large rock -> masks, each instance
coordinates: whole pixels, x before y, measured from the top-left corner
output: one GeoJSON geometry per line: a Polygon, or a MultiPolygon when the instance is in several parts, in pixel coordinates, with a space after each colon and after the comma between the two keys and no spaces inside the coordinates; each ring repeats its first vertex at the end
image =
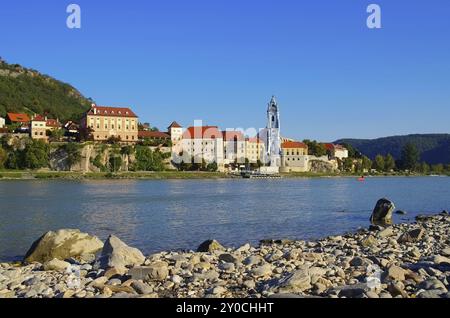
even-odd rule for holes
{"type": "Polygon", "coordinates": [[[72,258],[80,257],[84,255],[94,254],[103,248],[103,244],[97,237],[84,233],[79,230],[68,229],[64,229],[54,232],[50,231],[34,242],[26,254],[24,261],[26,263],[38,262],[43,264],[54,259],[64,260],[72,258]]]}
{"type": "Polygon", "coordinates": [[[128,267],[139,266],[145,262],[145,258],[141,251],[135,248],[129,246],[123,242],[115,236],[111,235],[106,241],[104,246],[100,257],[96,265],[96,267],[105,269],[114,268],[118,271],[123,274],[127,272],[128,267]]]}
{"type": "Polygon", "coordinates": [[[412,243],[420,241],[425,233],[425,230],[421,228],[417,229],[415,229],[405,233],[402,235],[401,236],[398,240],[399,243],[412,243]]]}
{"type": "Polygon", "coordinates": [[[168,264],[162,261],[158,261],[148,266],[142,267],[136,267],[129,270],[128,274],[133,280],[151,281],[155,280],[160,281],[165,280],[169,274],[168,264]]]}
{"type": "Polygon", "coordinates": [[[54,259],[50,261],[45,263],[44,266],[44,270],[47,271],[65,271],[71,266],[70,263],[58,259],[54,259]]]}
{"type": "Polygon", "coordinates": [[[371,218],[371,222],[376,225],[388,225],[393,223],[392,220],[392,215],[395,209],[395,206],[393,202],[385,198],[383,198],[378,201],[373,211],[371,218]]]}
{"type": "Polygon", "coordinates": [[[311,288],[312,288],[311,283],[311,279],[310,275],[309,270],[305,268],[306,269],[301,269],[293,273],[280,281],[279,288],[280,286],[280,291],[285,292],[291,292],[295,293],[298,292],[302,292],[311,288]]]}
{"type": "Polygon", "coordinates": [[[214,240],[209,240],[204,242],[198,247],[197,252],[202,252],[209,253],[213,252],[217,250],[224,250],[224,248],[218,241],[214,240]]]}

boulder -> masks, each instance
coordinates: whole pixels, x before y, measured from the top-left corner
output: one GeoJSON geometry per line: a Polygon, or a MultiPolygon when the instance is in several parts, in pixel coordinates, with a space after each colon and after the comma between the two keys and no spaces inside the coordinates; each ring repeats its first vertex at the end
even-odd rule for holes
{"type": "Polygon", "coordinates": [[[60,271],[62,272],[68,270],[66,269],[72,265],[69,263],[55,258],[55,259],[52,260],[45,263],[44,266],[44,270],[47,271],[60,271]]]}
{"type": "Polygon", "coordinates": [[[102,249],[103,244],[97,237],[84,233],[79,230],[67,229],[63,229],[55,232],[51,231],[46,233],[36,241],[32,245],[26,254],[24,261],[26,263],[38,262],[43,264],[54,259],[63,260],[90,254],[95,254],[102,249]]]}
{"type": "Polygon", "coordinates": [[[298,292],[302,292],[312,288],[311,283],[310,271],[306,268],[299,270],[280,280],[279,285],[280,291],[285,292],[291,292],[295,293],[298,292]]]}
{"type": "Polygon", "coordinates": [[[392,220],[392,215],[395,208],[395,206],[393,202],[385,198],[383,198],[378,201],[373,211],[371,218],[371,222],[376,225],[388,225],[393,223],[392,220]]]}
{"type": "Polygon", "coordinates": [[[379,238],[386,238],[394,235],[394,232],[392,228],[390,227],[387,228],[379,232],[378,235],[379,238]]]}
{"type": "Polygon", "coordinates": [[[425,230],[421,228],[417,229],[415,229],[407,232],[400,236],[400,237],[398,240],[399,243],[412,243],[420,241],[425,233],[425,230]]]}
{"type": "Polygon", "coordinates": [[[236,264],[238,261],[238,259],[232,255],[230,254],[221,254],[219,257],[219,261],[221,261],[227,263],[232,263],[236,264]]]}
{"type": "Polygon", "coordinates": [[[408,272],[404,269],[398,266],[394,265],[390,266],[392,267],[389,267],[385,274],[385,277],[391,280],[396,281],[403,281],[405,280],[405,276],[407,273],[408,272]]]}
{"type": "Polygon", "coordinates": [[[395,212],[395,214],[400,215],[407,215],[407,212],[406,212],[402,210],[399,210],[395,212]]]}
{"type": "Polygon", "coordinates": [[[96,268],[108,269],[115,268],[118,273],[122,274],[126,273],[128,267],[139,266],[145,262],[145,258],[141,251],[135,248],[130,247],[123,242],[115,236],[111,235],[106,241],[105,243],[100,257],[96,264],[96,268]]]}
{"type": "Polygon", "coordinates": [[[168,264],[162,261],[158,261],[148,266],[142,267],[135,267],[129,270],[128,274],[133,280],[152,281],[154,280],[159,281],[165,280],[169,274],[168,264]]]}
{"type": "Polygon", "coordinates": [[[211,253],[217,250],[223,250],[225,249],[218,241],[214,240],[209,240],[204,242],[198,247],[197,252],[200,252],[211,253]]]}

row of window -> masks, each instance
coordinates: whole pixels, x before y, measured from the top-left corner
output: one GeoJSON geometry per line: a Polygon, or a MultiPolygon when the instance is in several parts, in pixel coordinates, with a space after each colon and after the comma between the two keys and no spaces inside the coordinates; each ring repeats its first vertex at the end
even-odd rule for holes
{"type": "MultiPolygon", "coordinates": [[[[113,123],[111,126],[111,129],[115,129],[116,126],[113,123]]],[[[123,126],[119,125],[117,126],[118,130],[119,130],[123,129],[121,127],[123,126]]],[[[96,128],[99,129],[100,129],[100,125],[101,124],[97,123],[96,128]]],[[[106,124],[105,123],[104,129],[108,129],[108,125],[106,124]]],[[[131,126],[131,130],[135,130],[135,126],[131,126]]],[[[124,128],[127,130],[129,130],[129,126],[128,125],[124,128]]],[[[92,128],[93,130],[94,126],[93,123],[92,125],[91,123],[90,128],[92,128]]]]}

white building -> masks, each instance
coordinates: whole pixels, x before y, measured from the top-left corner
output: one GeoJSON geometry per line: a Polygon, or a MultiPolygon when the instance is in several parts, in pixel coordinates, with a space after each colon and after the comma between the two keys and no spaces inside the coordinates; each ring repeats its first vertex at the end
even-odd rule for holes
{"type": "Polygon", "coordinates": [[[208,164],[213,163],[217,163],[219,171],[224,171],[224,150],[223,135],[217,126],[201,126],[199,127],[190,127],[183,133],[182,140],[182,160],[186,163],[191,163],[200,164],[204,163],[208,164]]]}
{"type": "Polygon", "coordinates": [[[239,131],[224,131],[222,132],[224,147],[223,151],[224,155],[224,165],[231,166],[236,165],[240,165],[245,164],[246,148],[246,144],[244,135],[239,131]]]}
{"type": "Polygon", "coordinates": [[[4,128],[5,126],[5,118],[0,117],[0,128],[4,128]]]}
{"type": "Polygon", "coordinates": [[[175,121],[168,127],[168,134],[170,135],[172,146],[172,161],[176,163],[180,163],[179,157],[183,150],[182,146],[183,136],[183,130],[182,126],[175,121]]]}

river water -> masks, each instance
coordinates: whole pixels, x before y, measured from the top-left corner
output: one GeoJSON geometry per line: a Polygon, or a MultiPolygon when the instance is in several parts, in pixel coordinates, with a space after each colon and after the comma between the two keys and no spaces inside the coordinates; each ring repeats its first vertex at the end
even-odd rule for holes
{"type": "Polygon", "coordinates": [[[114,234],[130,245],[137,247],[147,254],[164,250],[194,249],[205,240],[215,238],[225,245],[236,246],[249,242],[255,244],[262,239],[312,239],[344,233],[368,226],[371,212],[377,200],[385,196],[395,202],[397,208],[408,212],[407,216],[395,216],[397,222],[413,220],[417,214],[430,214],[450,209],[450,177],[388,178],[369,178],[364,182],[359,182],[354,178],[323,178],[301,179],[259,180],[180,180],[158,181],[151,180],[97,181],[0,181],[0,261],[19,260],[35,240],[47,231],[65,228],[76,228],[104,239],[110,234],[114,234]]]}

